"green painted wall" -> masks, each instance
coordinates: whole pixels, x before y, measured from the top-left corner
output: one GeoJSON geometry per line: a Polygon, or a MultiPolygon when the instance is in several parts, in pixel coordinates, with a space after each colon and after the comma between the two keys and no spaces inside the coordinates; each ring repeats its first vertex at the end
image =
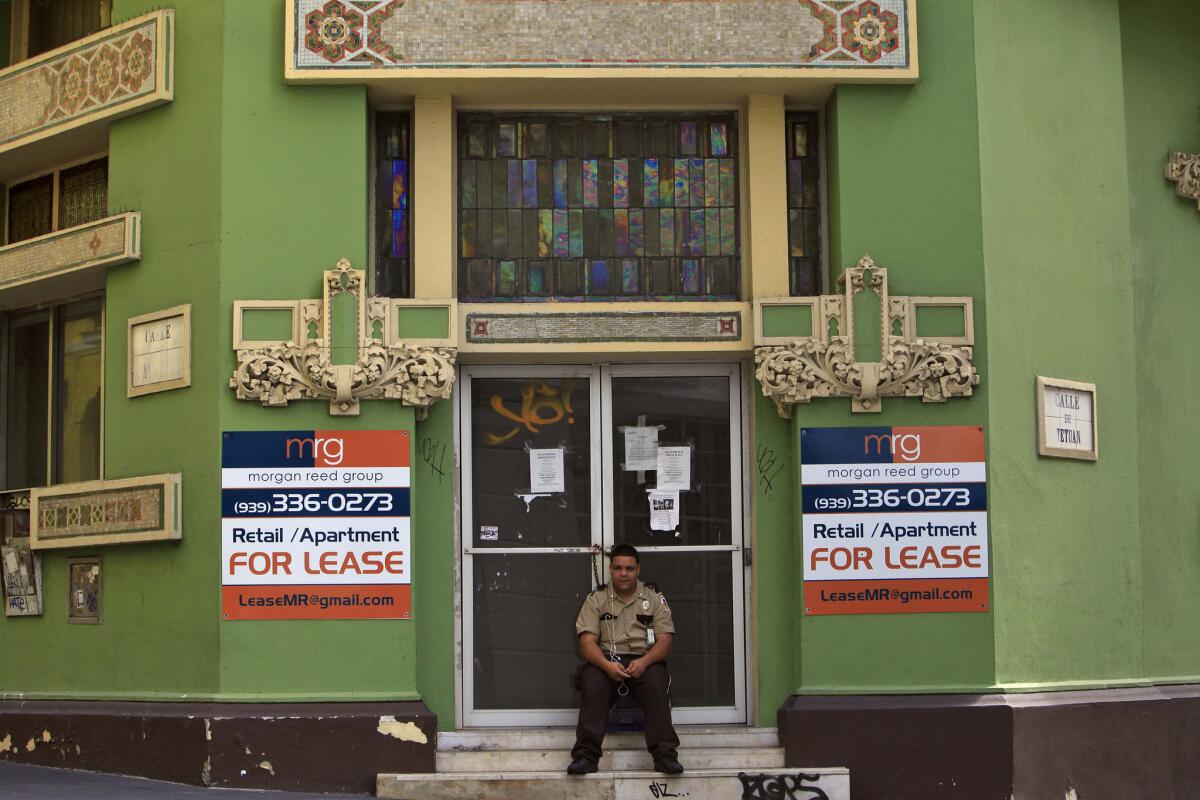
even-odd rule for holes
{"type": "MultiPolygon", "coordinates": [[[[921,80],[914,86],[840,86],[828,108],[832,280],[867,252],[889,270],[889,292],[899,295],[971,295],[976,301],[976,363],[985,379],[972,398],[929,406],[916,399],[887,399],[880,414],[851,414],[849,400],[825,401],[797,408],[791,434],[798,444],[801,427],[900,425],[986,425],[989,403],[989,352],[984,297],[978,138],[971,6],[958,0],[923,0],[921,4],[921,80]]],[[[993,622],[991,613],[803,616],[798,584],[794,608],[798,617],[799,643],[792,684],[798,693],[979,690],[993,684],[993,622]]],[[[803,572],[802,550],[795,545],[795,575],[803,572]]]]}
{"type": "MultiPolygon", "coordinates": [[[[176,100],[172,104],[113,123],[110,135],[109,210],[140,210],[143,215],[143,260],[108,270],[105,342],[105,477],[113,478],[169,472],[183,472],[184,538],[177,543],[57,551],[44,554],[46,613],[38,618],[0,618],[0,637],[7,652],[38,652],[38,659],[11,659],[0,677],[0,690],[26,692],[28,696],[143,698],[206,695],[218,690],[217,606],[219,513],[212,487],[219,482],[219,460],[210,432],[216,428],[218,383],[202,379],[189,388],[127,400],[125,320],[130,316],[187,302],[193,305],[194,373],[207,377],[225,369],[217,350],[203,345],[221,338],[216,327],[220,218],[218,189],[219,141],[205,132],[220,117],[221,5],[210,0],[181,0],[175,4],[181,32],[176,41],[176,100]],[[104,620],[98,627],[66,624],[66,558],[100,553],[104,560],[104,620]]],[[[153,4],[121,1],[113,9],[116,21],[149,11],[153,4]]]]}
{"type": "MultiPolygon", "coordinates": [[[[363,87],[289,87],[282,82],[283,4],[269,0],[238,3],[238,14],[225,16],[222,113],[212,132],[223,140],[220,170],[221,231],[220,254],[221,272],[218,349],[222,375],[232,374],[235,358],[229,349],[233,300],[320,298],[322,274],[344,256],[357,266],[365,266],[367,234],[367,154],[368,108],[363,87]]],[[[229,622],[219,625],[221,647],[220,686],[223,697],[234,699],[395,699],[416,697],[416,641],[413,621],[320,621],[229,622]]],[[[325,429],[414,429],[413,411],[394,403],[363,402],[361,416],[333,418],[323,402],[298,402],[285,409],[269,409],[238,400],[221,385],[218,400],[219,418],[210,447],[216,451],[218,430],[325,429]]],[[[214,501],[219,482],[211,485],[214,501]]]]}
{"type": "Polygon", "coordinates": [[[747,479],[754,482],[752,497],[753,539],[751,629],[756,657],[754,678],[756,685],[755,725],[774,726],[776,711],[794,688],[792,677],[796,655],[798,592],[794,569],[798,556],[799,527],[796,517],[798,494],[798,471],[792,466],[797,463],[790,434],[791,424],[779,416],[773,402],[752,386],[752,444],[749,455],[752,460],[747,479]]]}
{"type": "Polygon", "coordinates": [[[985,267],[989,315],[991,518],[996,627],[997,683],[1009,687],[1111,682],[1141,675],[1141,550],[1138,539],[1137,411],[1133,317],[1120,30],[1116,0],[978,0],[975,4],[985,267]],[[1098,385],[1100,460],[1096,463],[1037,456],[1033,382],[1038,374],[1093,382],[1098,385]],[[1065,29],[1075,44],[1063,46],[1065,29]]]}
{"type": "Polygon", "coordinates": [[[456,575],[454,402],[437,402],[430,410],[428,418],[417,423],[413,460],[414,598],[414,616],[417,633],[416,683],[420,697],[437,716],[440,730],[455,729],[455,663],[456,575]]]}
{"type": "Polygon", "coordinates": [[[1148,4],[1126,0],[1120,4],[1132,242],[1132,263],[1137,354],[1137,425],[1143,595],[1144,675],[1161,680],[1198,680],[1200,670],[1200,606],[1194,601],[1200,582],[1200,497],[1194,483],[1200,472],[1200,434],[1190,400],[1200,389],[1200,365],[1191,353],[1194,346],[1195,301],[1200,295],[1200,276],[1196,269],[1200,247],[1200,216],[1194,202],[1178,197],[1162,174],[1168,151],[1200,152],[1200,47],[1163,45],[1163,31],[1200,31],[1200,6],[1190,0],[1148,4]]]}

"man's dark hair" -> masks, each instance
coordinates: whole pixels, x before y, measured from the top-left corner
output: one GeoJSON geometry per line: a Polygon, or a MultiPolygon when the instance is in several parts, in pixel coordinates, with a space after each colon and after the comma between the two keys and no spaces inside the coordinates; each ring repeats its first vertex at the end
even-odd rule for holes
{"type": "Polygon", "coordinates": [[[630,557],[634,558],[636,563],[640,564],[640,555],[634,546],[627,544],[617,544],[611,548],[609,553],[610,559],[614,559],[620,556],[630,557]]]}

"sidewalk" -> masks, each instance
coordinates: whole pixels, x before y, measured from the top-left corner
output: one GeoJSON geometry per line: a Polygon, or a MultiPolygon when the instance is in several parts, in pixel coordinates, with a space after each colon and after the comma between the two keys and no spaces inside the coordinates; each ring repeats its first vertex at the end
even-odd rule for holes
{"type": "Polygon", "coordinates": [[[206,788],[121,776],[0,762],[0,800],[165,800],[364,800],[367,795],[344,795],[206,788]]]}

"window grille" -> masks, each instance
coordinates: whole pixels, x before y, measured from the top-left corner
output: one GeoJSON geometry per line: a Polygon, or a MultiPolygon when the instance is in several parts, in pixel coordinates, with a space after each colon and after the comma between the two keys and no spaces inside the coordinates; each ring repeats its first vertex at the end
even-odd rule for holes
{"type": "Polygon", "coordinates": [[[107,157],[62,169],[11,186],[8,191],[7,243],[13,243],[103,218],[107,213],[107,157]]]}

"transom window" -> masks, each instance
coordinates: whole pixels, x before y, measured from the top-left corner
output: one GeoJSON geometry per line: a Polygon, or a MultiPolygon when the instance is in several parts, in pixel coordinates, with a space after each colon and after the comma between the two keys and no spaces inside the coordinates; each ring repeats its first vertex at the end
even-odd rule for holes
{"type": "Polygon", "coordinates": [[[736,116],[730,112],[683,114],[530,114],[526,115],[462,114],[458,122],[459,168],[459,298],[468,301],[629,300],[737,300],[740,269],[736,116]]]}
{"type": "Polygon", "coordinates": [[[790,292],[792,296],[820,294],[822,289],[823,250],[820,189],[819,120],[816,112],[792,112],[787,115],[787,186],[790,292]]]}
{"type": "Polygon", "coordinates": [[[103,157],[14,184],[8,189],[7,222],[7,242],[12,243],[104,218],[107,212],[107,158],[103,157]]]}

